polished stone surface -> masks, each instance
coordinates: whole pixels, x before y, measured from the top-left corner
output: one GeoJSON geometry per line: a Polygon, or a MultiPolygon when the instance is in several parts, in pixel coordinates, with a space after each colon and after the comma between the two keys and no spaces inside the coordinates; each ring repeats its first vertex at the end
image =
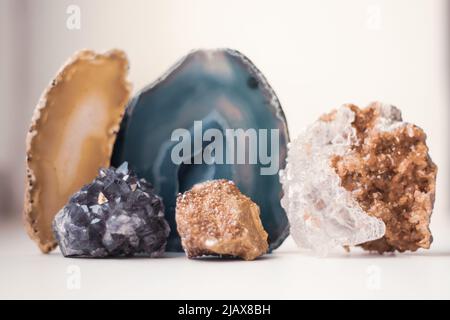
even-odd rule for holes
{"type": "MultiPolygon", "coordinates": [[[[194,136],[194,121],[202,121],[201,135],[208,129],[218,129],[221,133],[228,129],[279,129],[279,135],[279,167],[284,168],[289,137],[286,121],[278,99],[264,77],[248,59],[237,51],[223,49],[219,50],[201,50],[190,53],[160,79],[137,94],[129,105],[116,143],[111,163],[116,166],[127,160],[131,168],[141,177],[145,178],[153,184],[157,193],[163,197],[166,210],[166,215],[172,229],[167,248],[171,251],[182,251],[180,239],[176,232],[175,209],[177,194],[190,189],[194,184],[208,180],[223,178],[234,181],[239,189],[260,206],[262,223],[269,236],[270,249],[276,249],[289,234],[287,217],[280,203],[281,187],[277,174],[269,175],[261,175],[261,169],[269,166],[260,163],[254,164],[209,164],[176,164],[172,161],[171,152],[178,141],[171,141],[172,131],[181,128],[186,129],[194,136]]],[[[207,148],[209,141],[196,145],[192,142],[193,155],[198,154],[207,148]]],[[[270,143],[263,143],[263,147],[270,149],[270,143]]],[[[229,147],[224,138],[223,144],[229,147]]]]}

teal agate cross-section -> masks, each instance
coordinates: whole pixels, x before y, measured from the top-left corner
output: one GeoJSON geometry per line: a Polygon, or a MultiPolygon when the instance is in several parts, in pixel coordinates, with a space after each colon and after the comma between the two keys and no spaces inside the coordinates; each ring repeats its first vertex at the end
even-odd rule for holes
{"type": "MultiPolygon", "coordinates": [[[[167,251],[182,251],[180,239],[176,231],[175,213],[176,199],[177,195],[189,189],[196,183],[208,180],[224,178],[234,181],[241,191],[259,205],[261,212],[261,220],[265,229],[268,233],[270,250],[277,249],[289,233],[289,224],[285,213],[280,204],[282,190],[277,173],[268,175],[261,174],[261,169],[269,166],[258,161],[254,164],[235,164],[219,159],[213,164],[193,164],[194,160],[179,164],[175,164],[171,156],[172,150],[180,141],[172,141],[171,136],[175,129],[185,128],[195,137],[194,121],[201,121],[201,134],[212,128],[217,129],[224,133],[228,129],[255,129],[258,133],[260,128],[269,130],[267,143],[264,147],[269,155],[271,151],[270,136],[270,129],[278,129],[279,145],[277,159],[279,169],[284,168],[289,138],[287,123],[278,99],[262,74],[245,56],[236,51],[228,49],[200,50],[191,52],[154,83],[140,91],[130,102],[119,132],[112,158],[112,165],[118,167],[123,161],[128,161],[131,168],[141,177],[152,183],[156,192],[163,197],[166,217],[171,227],[167,251]]],[[[212,141],[201,141],[200,150],[195,150],[193,137],[192,142],[192,157],[205,149],[212,141]]],[[[224,137],[225,150],[228,142],[224,137]]]]}

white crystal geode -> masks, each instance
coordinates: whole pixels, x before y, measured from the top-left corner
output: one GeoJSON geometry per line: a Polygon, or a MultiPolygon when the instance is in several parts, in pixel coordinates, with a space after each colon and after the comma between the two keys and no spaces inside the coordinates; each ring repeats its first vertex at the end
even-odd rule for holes
{"type": "MultiPolygon", "coordinates": [[[[355,119],[355,113],[348,107],[344,105],[327,119],[319,119],[302,132],[289,146],[286,168],[280,172],[280,179],[283,186],[284,195],[281,202],[287,214],[290,224],[290,231],[296,243],[300,248],[311,249],[319,255],[326,255],[331,248],[339,246],[353,246],[383,237],[385,233],[385,225],[382,220],[370,216],[362,209],[349,191],[342,187],[340,179],[330,164],[332,156],[345,155],[357,141],[356,131],[352,124],[355,119]]],[[[394,123],[397,115],[394,109],[385,109],[384,116],[379,118],[378,126],[389,126],[394,123]]]]}

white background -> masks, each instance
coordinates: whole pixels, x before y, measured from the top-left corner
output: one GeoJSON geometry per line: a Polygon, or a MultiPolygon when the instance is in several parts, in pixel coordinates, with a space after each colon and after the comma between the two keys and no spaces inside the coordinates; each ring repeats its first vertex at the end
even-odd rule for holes
{"type": "Polygon", "coordinates": [[[117,297],[155,297],[153,288],[162,288],[161,297],[201,298],[230,297],[260,298],[337,297],[450,297],[450,214],[448,197],[449,155],[449,2],[442,0],[330,0],[300,1],[226,0],[103,1],[0,0],[0,148],[0,297],[117,297]],[[393,104],[402,109],[404,120],[420,125],[427,133],[431,156],[439,167],[436,203],[431,226],[435,240],[431,251],[384,257],[370,256],[357,252],[321,259],[299,254],[290,240],[275,256],[249,263],[233,261],[189,261],[182,257],[151,261],[141,259],[94,261],[62,259],[58,252],[48,256],[41,255],[16,223],[22,211],[24,140],[33,109],[40,95],[62,63],[75,51],[86,48],[104,51],[115,47],[127,51],[131,66],[129,77],[136,91],[157,78],[182,56],[194,48],[230,47],[239,50],[250,58],[265,75],[281,100],[293,136],[322,113],[349,101],[364,107],[374,99],[393,104]],[[67,290],[66,267],[74,263],[80,266],[83,277],[81,290],[67,290]],[[68,30],[66,8],[73,4],[81,8],[81,30],[68,30]],[[366,282],[372,270],[381,270],[381,284],[377,290],[368,289],[366,282]]]}

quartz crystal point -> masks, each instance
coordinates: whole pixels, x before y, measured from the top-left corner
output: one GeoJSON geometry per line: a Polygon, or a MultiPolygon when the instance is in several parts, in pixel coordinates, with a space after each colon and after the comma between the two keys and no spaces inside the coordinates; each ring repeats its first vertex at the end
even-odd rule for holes
{"type": "Polygon", "coordinates": [[[153,193],[153,187],[143,179],[138,179],[133,173],[128,170],[128,166],[126,162],[118,168],[101,169],[98,177],[90,184],[86,185],[71,197],[69,202],[56,216],[53,223],[53,229],[62,253],[67,257],[90,257],[99,258],[106,257],[139,255],[153,257],[159,257],[164,253],[167,239],[170,230],[167,222],[164,218],[164,206],[161,198],[153,193]]]}
{"type": "Polygon", "coordinates": [[[213,164],[197,163],[195,159],[210,146],[211,141],[204,140],[196,145],[196,139],[210,129],[223,133],[229,129],[251,129],[258,133],[267,130],[268,134],[267,144],[264,140],[259,140],[258,151],[273,152],[276,167],[284,168],[289,138],[287,124],[280,104],[274,92],[262,74],[247,58],[237,51],[227,49],[194,51],[186,56],[155,83],[145,88],[133,98],[127,109],[116,143],[112,160],[112,165],[116,166],[127,160],[132,168],[140,176],[152,182],[157,192],[163,197],[166,209],[166,215],[172,230],[168,243],[168,251],[182,251],[180,239],[176,232],[175,215],[176,198],[178,194],[190,189],[194,184],[213,179],[226,179],[234,181],[239,189],[248,196],[260,207],[262,224],[269,235],[270,250],[277,248],[287,236],[289,231],[287,217],[280,203],[282,193],[277,171],[269,175],[261,175],[261,169],[270,166],[259,161],[251,164],[223,161],[226,152],[232,148],[227,139],[222,142],[225,150],[222,158],[217,156],[213,164]],[[172,162],[171,153],[178,142],[171,139],[172,133],[179,128],[190,131],[192,155],[180,164],[172,162]],[[277,143],[278,151],[272,150],[270,142],[272,129],[278,130],[279,136],[277,143]],[[199,133],[195,127],[195,121],[201,121],[202,127],[199,133]]]}
{"type": "Polygon", "coordinates": [[[290,145],[286,169],[280,173],[284,194],[282,204],[288,215],[291,227],[291,233],[299,247],[312,249],[320,254],[325,254],[331,247],[360,245],[366,249],[380,252],[414,250],[421,248],[429,248],[432,238],[428,227],[434,201],[436,172],[437,168],[428,155],[424,132],[416,126],[402,121],[400,112],[396,107],[379,103],[374,103],[363,110],[353,105],[346,105],[322,117],[310,126],[290,145]]]}
{"type": "Polygon", "coordinates": [[[242,194],[232,181],[221,179],[201,183],[194,186],[191,190],[179,195],[177,199],[176,218],[178,231],[181,237],[182,245],[189,258],[198,257],[205,255],[236,256],[248,260],[252,260],[267,252],[268,248],[267,235],[261,223],[259,207],[249,198],[242,194]]]}
{"type": "Polygon", "coordinates": [[[128,71],[128,62],[124,53],[118,50],[114,50],[101,54],[86,50],[75,54],[60,71],[47,88],[34,112],[31,126],[27,138],[27,178],[24,208],[25,219],[29,234],[37,243],[42,252],[46,253],[52,250],[56,245],[51,226],[54,217],[67,201],[71,195],[93,179],[101,167],[108,167],[116,135],[128,100],[131,87],[126,78],[128,71]]]}

